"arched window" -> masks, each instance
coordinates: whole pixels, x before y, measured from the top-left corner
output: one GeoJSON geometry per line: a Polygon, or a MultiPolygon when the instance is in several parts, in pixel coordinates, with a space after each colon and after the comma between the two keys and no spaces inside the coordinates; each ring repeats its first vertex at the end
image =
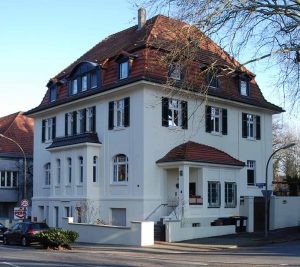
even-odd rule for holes
{"type": "Polygon", "coordinates": [[[51,181],[51,163],[49,162],[44,165],[45,173],[45,185],[50,185],[51,181]]]}
{"type": "Polygon", "coordinates": [[[122,154],[117,154],[113,159],[114,168],[113,175],[113,181],[116,182],[128,182],[128,158],[126,155],[122,154]]]}
{"type": "Polygon", "coordinates": [[[97,182],[97,168],[98,158],[99,157],[95,156],[93,158],[93,182],[97,182]]]}

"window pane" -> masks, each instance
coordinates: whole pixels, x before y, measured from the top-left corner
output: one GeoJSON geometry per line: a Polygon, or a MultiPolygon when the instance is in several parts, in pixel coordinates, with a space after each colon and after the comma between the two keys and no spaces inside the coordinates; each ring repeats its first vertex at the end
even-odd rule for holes
{"type": "Polygon", "coordinates": [[[72,92],[73,94],[77,94],[78,90],[78,82],[76,78],[74,81],[73,79],[72,86],[72,92]]]}
{"type": "Polygon", "coordinates": [[[247,82],[242,80],[240,82],[240,91],[241,95],[246,96],[247,96],[247,82]]]}
{"type": "Polygon", "coordinates": [[[82,91],[86,91],[87,89],[87,75],[86,75],[82,77],[82,91]]]}
{"type": "Polygon", "coordinates": [[[120,79],[124,79],[128,77],[128,61],[121,63],[120,64],[120,79]]]}
{"type": "Polygon", "coordinates": [[[126,165],[124,164],[120,165],[119,164],[118,173],[118,181],[125,181],[126,179],[125,180],[126,174],[126,165]]]}
{"type": "Polygon", "coordinates": [[[6,178],[7,182],[7,187],[11,187],[11,174],[13,173],[9,172],[6,172],[7,176],[6,178]]]}
{"type": "Polygon", "coordinates": [[[17,172],[13,172],[13,187],[17,187],[17,172]]]}
{"type": "Polygon", "coordinates": [[[97,75],[96,71],[95,71],[91,73],[91,88],[93,88],[97,87],[97,75]]]}
{"type": "Polygon", "coordinates": [[[1,187],[5,187],[5,173],[3,170],[1,173],[1,187]]]}

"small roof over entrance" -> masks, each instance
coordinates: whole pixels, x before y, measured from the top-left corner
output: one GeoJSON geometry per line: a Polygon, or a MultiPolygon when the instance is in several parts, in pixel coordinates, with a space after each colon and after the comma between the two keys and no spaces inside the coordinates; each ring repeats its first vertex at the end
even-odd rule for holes
{"type": "Polygon", "coordinates": [[[216,164],[236,166],[244,167],[245,163],[235,158],[224,152],[213,147],[201,144],[195,142],[189,141],[174,148],[167,153],[163,158],[159,159],[156,163],[178,162],[183,161],[194,162],[205,163],[216,164]]]}

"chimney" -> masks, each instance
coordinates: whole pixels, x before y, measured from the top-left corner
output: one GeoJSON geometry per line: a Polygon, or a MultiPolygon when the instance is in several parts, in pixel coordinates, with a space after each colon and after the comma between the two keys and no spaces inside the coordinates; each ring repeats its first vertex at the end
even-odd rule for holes
{"type": "Polygon", "coordinates": [[[138,30],[140,30],[144,25],[146,21],[146,10],[144,8],[140,8],[138,11],[138,30]]]}

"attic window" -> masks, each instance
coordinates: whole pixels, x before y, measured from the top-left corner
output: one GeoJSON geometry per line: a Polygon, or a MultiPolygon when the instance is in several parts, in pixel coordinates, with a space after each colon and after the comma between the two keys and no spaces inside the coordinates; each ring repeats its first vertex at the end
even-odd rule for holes
{"type": "Polygon", "coordinates": [[[49,101],[52,102],[56,101],[57,95],[57,86],[53,85],[52,85],[49,90],[50,90],[49,92],[50,98],[49,96],[49,101]]]}
{"type": "Polygon", "coordinates": [[[217,77],[215,73],[209,72],[207,77],[208,81],[209,88],[210,87],[217,88],[219,88],[219,82],[217,77]]]}
{"type": "Polygon", "coordinates": [[[181,67],[179,63],[173,63],[170,65],[169,72],[169,77],[175,80],[181,80],[181,67]]]}
{"type": "Polygon", "coordinates": [[[243,96],[249,96],[249,82],[245,80],[240,80],[239,83],[240,90],[240,94],[243,96]]]}
{"type": "Polygon", "coordinates": [[[72,82],[72,94],[77,94],[78,92],[78,80],[76,79],[75,78],[72,82]]]}
{"type": "Polygon", "coordinates": [[[129,74],[129,63],[128,58],[127,60],[119,63],[119,77],[120,81],[121,79],[125,79],[128,78],[129,74]]]}

